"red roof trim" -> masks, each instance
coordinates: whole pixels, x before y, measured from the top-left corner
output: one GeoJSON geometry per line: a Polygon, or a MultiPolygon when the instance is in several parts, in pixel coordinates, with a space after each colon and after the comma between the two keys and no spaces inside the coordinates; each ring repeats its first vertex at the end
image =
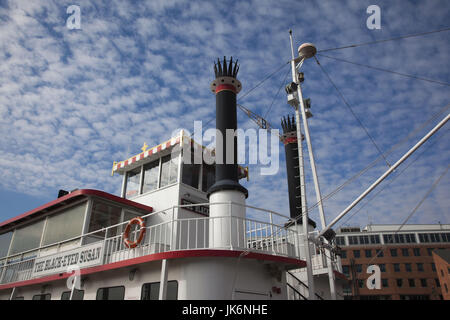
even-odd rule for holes
{"type": "Polygon", "coordinates": [[[145,211],[149,213],[153,211],[153,208],[133,201],[110,194],[99,190],[89,189],[82,189],[70,193],[29,211],[0,223],[0,228],[14,222],[17,222],[29,216],[38,214],[41,211],[47,209],[47,210],[56,205],[68,200],[83,196],[96,196],[105,199],[120,203],[126,205],[145,211]]]}
{"type": "MultiPolygon", "coordinates": [[[[80,270],[81,275],[86,275],[103,271],[121,268],[129,266],[153,261],[157,261],[167,259],[190,258],[201,257],[239,257],[244,251],[204,249],[205,250],[191,250],[173,251],[148,255],[108,264],[88,268],[80,270]]],[[[302,268],[306,266],[306,262],[302,260],[260,253],[251,252],[241,257],[248,259],[264,260],[295,265],[298,268],[302,268]]],[[[40,278],[0,285],[0,290],[16,287],[19,287],[60,280],[68,278],[71,274],[69,273],[62,273],[40,278]]]]}

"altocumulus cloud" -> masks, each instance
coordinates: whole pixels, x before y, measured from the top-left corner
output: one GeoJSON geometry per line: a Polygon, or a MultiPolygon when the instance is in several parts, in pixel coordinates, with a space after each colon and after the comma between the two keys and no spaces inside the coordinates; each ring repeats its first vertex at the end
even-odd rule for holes
{"type": "MultiPolygon", "coordinates": [[[[78,1],[81,11],[81,30],[68,30],[65,25],[69,1],[16,1],[0,4],[0,177],[0,190],[46,198],[54,196],[59,188],[96,188],[118,194],[120,178],[110,176],[112,161],[124,159],[139,152],[142,144],[155,145],[169,137],[174,129],[184,127],[192,132],[194,120],[209,121],[215,117],[215,98],[209,91],[214,60],[225,55],[238,58],[241,65],[239,75],[244,93],[291,58],[287,30],[292,27],[297,44],[312,42],[322,49],[444,28],[448,22],[449,11],[445,0],[414,4],[404,1],[378,1],[382,11],[382,30],[367,30],[366,23],[368,1],[146,1],[78,1]]],[[[405,137],[448,103],[448,87],[419,81],[343,63],[318,55],[322,65],[329,73],[383,152],[405,137]]],[[[380,155],[314,61],[310,60],[303,66],[306,78],[304,94],[311,98],[314,117],[309,120],[322,192],[325,196],[380,155]]],[[[446,82],[450,81],[448,70],[449,33],[438,34],[331,52],[329,56],[446,82]]],[[[351,220],[349,224],[365,224],[369,218],[375,223],[400,223],[408,214],[435,179],[443,172],[450,159],[448,139],[439,135],[431,140],[436,143],[351,220]]],[[[288,204],[284,150],[280,144],[280,168],[274,176],[259,176],[261,165],[251,165],[251,180],[244,183],[250,192],[249,203],[288,214],[288,204]]],[[[280,117],[294,112],[286,103],[283,91],[276,95],[288,71],[287,66],[239,102],[267,119],[275,127],[279,127],[280,117]]],[[[324,203],[328,222],[388,167],[381,160],[377,165],[324,203]]],[[[449,223],[449,180],[447,176],[416,214],[411,222],[430,223],[449,223]]],[[[436,119],[386,158],[392,163],[397,159],[435,123],[436,119]]],[[[307,171],[308,205],[315,204],[311,175],[307,171]]],[[[257,127],[244,114],[239,113],[239,126],[244,129],[257,127]]],[[[2,221],[12,214],[1,209],[2,221]]],[[[313,210],[312,217],[317,220],[317,211],[313,210]]]]}

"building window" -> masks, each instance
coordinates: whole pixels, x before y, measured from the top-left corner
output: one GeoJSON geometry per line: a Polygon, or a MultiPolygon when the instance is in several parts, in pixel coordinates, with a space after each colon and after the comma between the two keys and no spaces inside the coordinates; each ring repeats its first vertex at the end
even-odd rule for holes
{"type": "Polygon", "coordinates": [[[415,256],[420,256],[420,248],[413,248],[414,257],[415,256]]]}
{"type": "Polygon", "coordinates": [[[402,248],[402,255],[405,256],[409,256],[409,250],[406,248],[402,248]]]}
{"type": "MultiPolygon", "coordinates": [[[[72,300],[83,300],[84,296],[84,290],[80,290],[74,289],[73,296],[72,295],[72,300]]],[[[61,300],[70,300],[70,297],[71,291],[64,291],[61,296],[61,300]]]]}
{"type": "Polygon", "coordinates": [[[384,236],[383,234],[383,239],[385,244],[389,244],[393,243],[393,241],[394,239],[392,234],[385,234],[384,236]]]}
{"type": "Polygon", "coordinates": [[[403,279],[396,279],[397,288],[398,287],[402,287],[403,283],[403,279]]]}
{"type": "Polygon", "coordinates": [[[368,258],[372,257],[372,250],[368,249],[366,250],[365,251],[365,256],[368,258]]]}
{"type": "Polygon", "coordinates": [[[81,235],[83,226],[84,219],[86,208],[86,201],[82,204],[76,205],[67,209],[64,212],[49,216],[47,222],[44,233],[43,245],[47,245],[59,242],[67,239],[74,238],[81,235]]]}
{"type": "Polygon", "coordinates": [[[158,188],[159,175],[160,163],[160,159],[157,160],[146,164],[145,164],[143,169],[144,169],[143,191],[143,193],[149,192],[154,190],[158,188]]]}
{"type": "Polygon", "coordinates": [[[348,237],[349,243],[349,245],[355,245],[359,244],[358,237],[359,236],[350,236],[348,237]]]}
{"type": "Polygon", "coordinates": [[[429,235],[431,242],[440,242],[440,238],[438,233],[430,233],[429,235]]]}
{"type": "Polygon", "coordinates": [[[427,287],[427,280],[425,279],[420,279],[421,285],[423,287],[427,287]]]}
{"type": "Polygon", "coordinates": [[[33,223],[29,225],[15,230],[15,233],[12,242],[11,246],[10,255],[37,248],[39,247],[42,235],[44,224],[44,219],[33,223]]]}
{"type": "Polygon", "coordinates": [[[341,252],[341,258],[346,259],[347,257],[347,251],[343,250],[341,252]]]}
{"type": "Polygon", "coordinates": [[[383,257],[384,255],[383,250],[381,249],[376,249],[376,257],[383,257]]]}
{"type": "Polygon", "coordinates": [[[400,264],[396,263],[394,263],[394,271],[396,272],[400,272],[400,264]]]}
{"type": "MultiPolygon", "coordinates": [[[[141,294],[141,300],[159,300],[159,296],[160,282],[156,282],[152,283],[146,283],[142,285],[141,294]]],[[[167,284],[167,300],[177,300],[178,294],[178,282],[176,281],[168,281],[167,284]]]]}
{"type": "Polygon", "coordinates": [[[431,265],[432,271],[436,271],[436,267],[434,263],[431,263],[431,265]]]}
{"type": "Polygon", "coordinates": [[[343,274],[347,276],[348,278],[350,274],[349,271],[349,267],[348,265],[344,265],[343,264],[342,269],[343,274]]]}
{"type": "Polygon", "coordinates": [[[404,235],[402,234],[396,234],[395,233],[394,238],[395,243],[405,243],[404,235]]]}
{"type": "Polygon", "coordinates": [[[96,297],[96,300],[124,300],[125,291],[125,287],[123,286],[119,286],[115,287],[111,287],[103,288],[98,289],[96,297]]]}
{"type": "Polygon", "coordinates": [[[441,276],[444,277],[444,272],[442,268],[440,271],[441,272],[441,276]]]}
{"type": "Polygon", "coordinates": [[[161,167],[161,178],[160,185],[161,189],[163,187],[177,182],[178,174],[178,163],[179,155],[177,156],[172,157],[171,155],[167,155],[161,159],[162,164],[161,167]]]}
{"type": "Polygon", "coordinates": [[[419,272],[423,272],[424,270],[424,268],[423,263],[417,263],[417,269],[419,272]]]}
{"type": "Polygon", "coordinates": [[[39,295],[34,295],[32,298],[32,300],[51,300],[51,294],[37,294],[39,295]]]}
{"type": "Polygon", "coordinates": [[[412,272],[412,270],[411,263],[405,263],[405,270],[408,272],[412,272]]]}
{"type": "Polygon", "coordinates": [[[386,272],[386,269],[385,264],[379,264],[380,270],[382,272],[386,272]]]}
{"type": "Polygon", "coordinates": [[[448,288],[447,284],[444,283],[444,287],[447,294],[448,292],[448,288]]]}
{"type": "Polygon", "coordinates": [[[374,244],[379,244],[380,242],[380,236],[378,235],[371,235],[370,238],[371,243],[374,244]]]}
{"type": "Polygon", "coordinates": [[[125,197],[128,199],[136,196],[139,195],[140,185],[140,179],[141,167],[134,168],[136,169],[131,170],[126,173],[127,177],[126,188],[126,193],[125,197]]]}
{"type": "Polygon", "coordinates": [[[435,278],[435,282],[437,287],[439,288],[440,287],[440,283],[438,278],[435,278]]]}
{"type": "Polygon", "coordinates": [[[398,253],[397,255],[397,249],[390,249],[391,258],[392,257],[397,257],[398,253]]]}
{"type": "Polygon", "coordinates": [[[421,243],[425,243],[430,242],[428,234],[422,233],[420,234],[419,235],[419,240],[421,243]]]}
{"type": "Polygon", "coordinates": [[[405,235],[405,239],[406,243],[416,243],[416,239],[415,234],[405,234],[404,237],[405,235]]]}
{"type": "Polygon", "coordinates": [[[337,236],[336,239],[336,244],[340,246],[345,246],[345,237],[343,236],[337,236]]]}
{"type": "Polygon", "coordinates": [[[353,250],[353,254],[354,258],[360,258],[360,250],[353,250]]]}
{"type": "Polygon", "coordinates": [[[443,242],[450,242],[450,233],[441,233],[441,237],[443,242]]]}
{"type": "Polygon", "coordinates": [[[410,287],[415,287],[415,280],[413,279],[408,279],[409,288],[410,287]]]}
{"type": "Polygon", "coordinates": [[[360,244],[369,244],[369,236],[365,235],[361,236],[359,236],[359,240],[360,244]]]}
{"type": "Polygon", "coordinates": [[[385,288],[389,287],[388,284],[388,279],[382,279],[382,287],[385,288]]]}
{"type": "Polygon", "coordinates": [[[360,264],[356,264],[355,267],[357,273],[361,273],[362,271],[362,265],[360,264]]]}
{"type": "Polygon", "coordinates": [[[429,256],[432,256],[432,251],[433,253],[434,248],[427,248],[427,252],[429,256]]]}
{"type": "Polygon", "coordinates": [[[358,286],[359,288],[363,288],[364,286],[364,280],[360,279],[356,280],[358,281],[358,286]]]}

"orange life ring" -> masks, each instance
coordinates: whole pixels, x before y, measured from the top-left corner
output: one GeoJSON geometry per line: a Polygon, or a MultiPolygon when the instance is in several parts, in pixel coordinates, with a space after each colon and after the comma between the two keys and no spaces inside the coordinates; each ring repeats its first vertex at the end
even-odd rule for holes
{"type": "Polygon", "coordinates": [[[142,240],[144,236],[146,231],[145,224],[142,218],[138,217],[134,217],[136,218],[131,219],[127,225],[123,234],[124,243],[127,248],[135,248],[142,240]],[[130,241],[129,238],[129,234],[131,230],[131,226],[134,224],[139,224],[140,228],[139,232],[139,236],[137,240],[135,241],[130,241]]]}

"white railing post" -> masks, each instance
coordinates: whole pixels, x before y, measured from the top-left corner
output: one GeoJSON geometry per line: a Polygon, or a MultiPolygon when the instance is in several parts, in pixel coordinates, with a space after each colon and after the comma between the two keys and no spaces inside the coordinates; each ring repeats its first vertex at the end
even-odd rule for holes
{"type": "Polygon", "coordinates": [[[273,217],[272,212],[269,213],[270,223],[270,229],[271,235],[270,235],[272,251],[274,254],[275,252],[273,237],[274,236],[273,231],[273,217]]]}
{"type": "Polygon", "coordinates": [[[232,212],[231,201],[230,201],[228,206],[229,206],[228,208],[230,220],[229,225],[229,230],[230,250],[233,250],[233,246],[232,241],[233,243],[232,234],[232,212]]]}
{"type": "Polygon", "coordinates": [[[172,211],[171,224],[171,231],[170,246],[170,250],[173,251],[174,251],[173,246],[174,229],[174,207],[172,207],[172,211]]]}

